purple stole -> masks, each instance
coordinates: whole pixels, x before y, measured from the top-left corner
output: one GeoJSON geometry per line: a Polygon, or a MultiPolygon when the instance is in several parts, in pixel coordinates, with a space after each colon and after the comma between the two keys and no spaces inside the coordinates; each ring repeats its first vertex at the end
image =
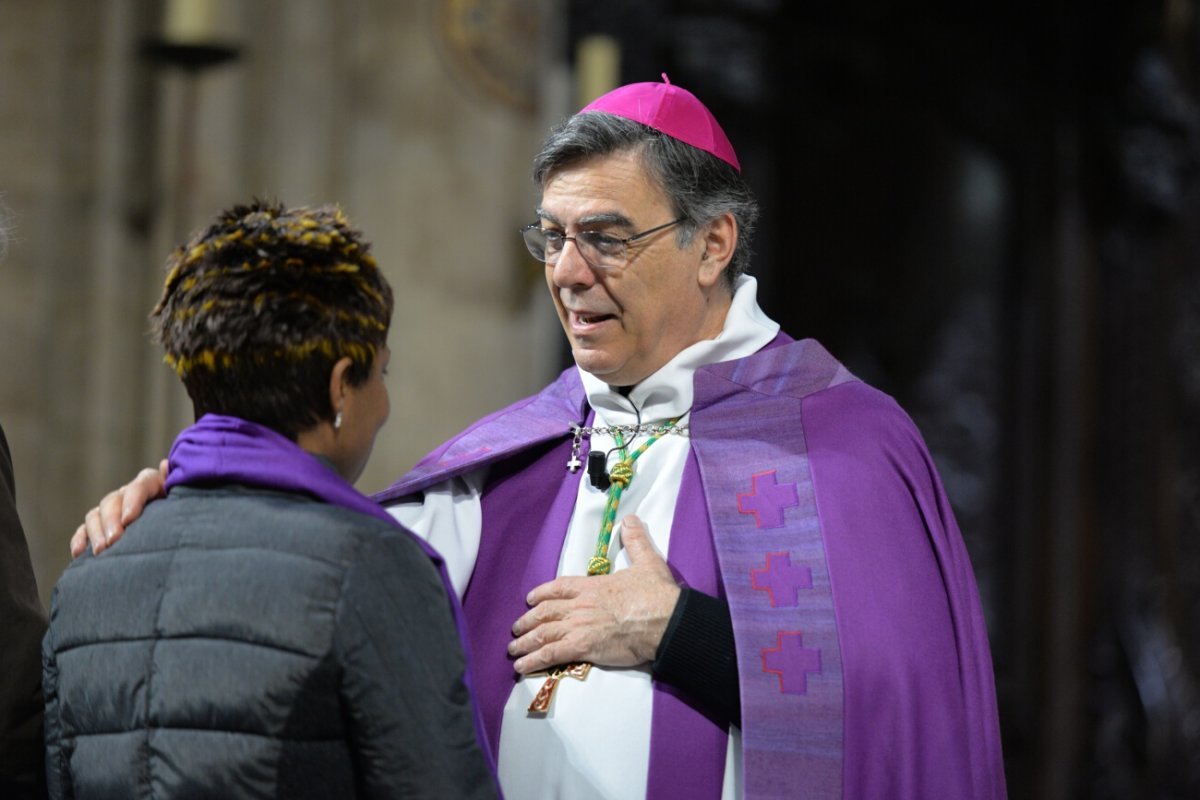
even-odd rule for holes
{"type": "Polygon", "coordinates": [[[464,680],[475,707],[475,723],[480,746],[494,776],[495,760],[483,728],[478,700],[473,684],[473,672],[465,617],[440,555],[422,539],[410,533],[379,505],[361,493],[317,458],[274,430],[236,417],[207,414],[179,434],[169,453],[169,475],[165,485],[167,491],[176,486],[230,483],[309,495],[319,500],[376,518],[408,534],[423,550],[438,570],[463,644],[466,661],[464,680]]]}
{"type": "MultiPolygon", "coordinates": [[[[1004,795],[990,658],[970,565],[922,446],[863,476],[856,459],[844,475],[839,472],[844,441],[874,440],[858,423],[890,411],[885,428],[912,426],[893,403],[858,382],[815,341],[792,342],[783,334],[757,355],[699,369],[690,424],[692,447],[677,502],[667,559],[682,583],[728,601],[734,625],[740,683],[746,797],[1000,798],[1004,795]],[[890,634],[891,603],[901,590],[942,591],[949,595],[949,611],[935,610],[890,634]],[[876,480],[889,491],[899,484],[901,493],[861,519],[852,515],[872,500],[855,495],[859,483],[871,491],[876,480]],[[911,660],[874,654],[892,643],[904,654],[934,651],[929,666],[907,674],[911,660]],[[889,584],[871,557],[878,551],[899,578],[897,594],[883,597],[876,587],[889,584]],[[962,692],[944,693],[942,670],[956,667],[962,692]],[[841,420],[842,397],[865,404],[861,415],[841,420]],[[914,504],[925,518],[896,519],[914,504]]],[[[492,468],[483,497],[483,529],[477,566],[463,598],[485,728],[493,747],[498,747],[502,712],[516,678],[506,651],[512,622],[526,610],[524,595],[535,585],[554,578],[580,477],[567,471],[570,424],[587,418],[586,398],[573,367],[542,393],[484,419],[422,460],[407,476],[374,499],[385,504],[484,465],[492,468]]],[[[647,797],[720,797],[727,733],[686,697],[655,683],[647,797]]]]}

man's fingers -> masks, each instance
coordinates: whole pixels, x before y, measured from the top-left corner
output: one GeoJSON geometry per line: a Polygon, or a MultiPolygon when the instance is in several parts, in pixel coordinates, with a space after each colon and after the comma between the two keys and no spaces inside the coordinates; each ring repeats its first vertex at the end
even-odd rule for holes
{"type": "Polygon", "coordinates": [[[165,497],[165,481],[168,469],[168,461],[164,458],[156,468],[145,468],[128,484],[106,495],[97,506],[85,514],[84,524],[77,529],[71,539],[70,548],[73,557],[78,557],[90,543],[94,553],[99,554],[123,535],[125,528],[140,516],[146,504],[156,498],[165,497]]]}
{"type": "Polygon", "coordinates": [[[570,625],[556,621],[537,626],[525,634],[510,641],[506,649],[511,656],[523,656],[554,645],[564,638],[570,630],[570,625]]]}
{"type": "Polygon", "coordinates": [[[518,637],[525,634],[539,626],[549,622],[563,619],[567,611],[566,605],[558,601],[548,600],[539,603],[520,617],[512,626],[512,634],[518,637]]]}
{"type": "Polygon", "coordinates": [[[520,674],[530,674],[558,664],[582,661],[608,666],[629,666],[652,661],[680,592],[667,564],[655,549],[644,524],[637,516],[630,515],[623,519],[622,535],[631,566],[610,575],[591,577],[563,577],[540,585],[528,593],[527,600],[531,608],[513,623],[514,640],[508,646],[508,654],[515,658],[514,667],[520,674]]]}
{"type": "Polygon", "coordinates": [[[572,661],[569,657],[558,655],[560,649],[555,645],[549,646],[529,655],[517,659],[512,665],[517,674],[526,675],[547,670],[554,666],[572,661]]]}
{"type": "Polygon", "coordinates": [[[660,562],[664,560],[655,549],[645,525],[637,516],[630,514],[622,519],[621,528],[621,541],[631,564],[643,563],[656,561],[660,562]]]}
{"type": "Polygon", "coordinates": [[[520,674],[529,674],[545,670],[555,666],[581,660],[585,651],[580,647],[572,644],[569,639],[564,638],[550,641],[526,654],[522,655],[522,650],[513,651],[510,644],[510,655],[520,655],[513,664],[514,670],[520,674]]]}
{"type": "Polygon", "coordinates": [[[98,552],[110,543],[112,539],[123,531],[124,502],[123,500],[127,487],[122,488],[110,493],[103,498],[98,508],[98,519],[95,525],[91,524],[92,511],[85,520],[88,527],[88,534],[93,546],[94,552],[98,552]]]}
{"type": "Polygon", "coordinates": [[[121,530],[139,516],[148,502],[165,495],[165,467],[167,462],[164,460],[160,465],[159,469],[147,468],[143,469],[134,480],[120,490],[122,497],[120,517],[119,521],[121,530]]]}
{"type": "Polygon", "coordinates": [[[93,508],[86,513],[84,525],[86,536],[94,554],[98,554],[104,550],[110,542],[109,527],[110,523],[106,519],[105,503],[109,503],[109,517],[115,518],[117,513],[112,511],[113,495],[116,493],[110,493],[101,502],[101,506],[93,508]]]}
{"type": "Polygon", "coordinates": [[[535,606],[547,600],[558,600],[575,598],[579,593],[579,582],[588,579],[583,577],[566,577],[556,579],[538,586],[529,592],[526,599],[528,605],[535,606]]]}
{"type": "Polygon", "coordinates": [[[70,539],[70,552],[73,559],[82,554],[86,548],[88,540],[86,525],[81,524],[70,539]]]}

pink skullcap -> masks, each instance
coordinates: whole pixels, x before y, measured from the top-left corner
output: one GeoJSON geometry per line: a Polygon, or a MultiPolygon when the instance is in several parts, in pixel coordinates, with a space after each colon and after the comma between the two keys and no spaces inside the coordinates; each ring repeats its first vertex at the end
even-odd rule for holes
{"type": "Polygon", "coordinates": [[[611,91],[588,104],[580,113],[596,111],[609,113],[638,122],[713,155],[731,165],[740,173],[740,164],[731,144],[714,116],[693,94],[680,87],[671,84],[663,72],[663,83],[647,82],[629,84],[611,91]]]}

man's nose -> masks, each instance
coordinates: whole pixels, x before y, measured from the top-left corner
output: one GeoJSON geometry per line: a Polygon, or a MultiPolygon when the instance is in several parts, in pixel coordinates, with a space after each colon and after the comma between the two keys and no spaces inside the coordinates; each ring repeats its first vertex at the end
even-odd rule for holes
{"type": "Polygon", "coordinates": [[[595,276],[592,266],[584,257],[576,241],[572,238],[564,241],[562,250],[553,267],[553,278],[556,285],[564,288],[570,286],[589,285],[595,281],[595,276]]]}

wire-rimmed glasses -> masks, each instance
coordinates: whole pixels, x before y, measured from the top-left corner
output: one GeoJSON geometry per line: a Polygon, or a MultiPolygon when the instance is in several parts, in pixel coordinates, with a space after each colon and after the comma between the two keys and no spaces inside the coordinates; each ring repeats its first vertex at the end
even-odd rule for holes
{"type": "Polygon", "coordinates": [[[567,241],[574,241],[581,256],[593,267],[605,269],[620,269],[626,265],[628,247],[631,243],[680,223],[686,219],[682,217],[625,238],[620,238],[598,231],[582,231],[573,236],[566,236],[562,231],[544,229],[541,222],[534,222],[522,228],[521,233],[528,250],[538,260],[554,266],[561,255],[567,241]]]}

